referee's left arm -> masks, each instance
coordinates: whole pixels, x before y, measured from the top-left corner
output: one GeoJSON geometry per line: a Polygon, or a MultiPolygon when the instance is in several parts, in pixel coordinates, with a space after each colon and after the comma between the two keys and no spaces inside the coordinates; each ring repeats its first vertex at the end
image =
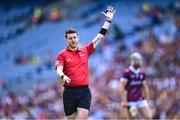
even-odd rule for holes
{"type": "Polygon", "coordinates": [[[113,7],[112,6],[108,6],[106,11],[102,13],[106,16],[106,19],[104,23],[104,24],[96,37],[92,40],[94,48],[96,48],[98,44],[104,37],[107,32],[108,29],[110,25],[114,15],[115,11],[113,7]]]}

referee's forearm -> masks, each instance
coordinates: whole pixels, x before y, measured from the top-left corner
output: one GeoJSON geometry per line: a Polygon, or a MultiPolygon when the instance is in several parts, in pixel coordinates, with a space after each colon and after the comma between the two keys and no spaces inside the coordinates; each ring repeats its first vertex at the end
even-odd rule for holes
{"type": "Polygon", "coordinates": [[[110,26],[111,22],[107,20],[106,19],[102,27],[103,28],[107,30],[108,30],[109,26],[110,26]]]}
{"type": "Polygon", "coordinates": [[[107,20],[106,19],[100,31],[99,30],[99,34],[102,34],[100,35],[105,36],[109,27],[111,23],[111,21],[107,20]]]}
{"type": "Polygon", "coordinates": [[[103,25],[97,36],[92,40],[94,45],[94,48],[96,48],[96,47],[101,40],[103,39],[106,34],[111,22],[111,21],[106,20],[103,25]]]}
{"type": "Polygon", "coordinates": [[[62,78],[63,75],[64,77],[63,68],[62,66],[61,66],[59,66],[56,71],[58,75],[62,78]]]}

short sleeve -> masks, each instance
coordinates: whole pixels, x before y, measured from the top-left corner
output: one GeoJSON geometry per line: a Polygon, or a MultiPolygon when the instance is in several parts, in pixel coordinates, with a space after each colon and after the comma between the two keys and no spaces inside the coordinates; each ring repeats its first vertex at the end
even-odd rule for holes
{"type": "Polygon", "coordinates": [[[125,70],[120,80],[121,81],[126,81],[127,83],[128,80],[128,75],[129,77],[128,72],[129,71],[125,70]]]}
{"type": "Polygon", "coordinates": [[[94,45],[93,47],[93,42],[90,42],[89,44],[85,46],[87,50],[88,56],[90,56],[95,50],[94,45]]]}
{"type": "Polygon", "coordinates": [[[62,54],[58,54],[57,58],[56,56],[55,65],[55,69],[57,69],[57,67],[62,66],[64,66],[64,60],[62,54]]]}

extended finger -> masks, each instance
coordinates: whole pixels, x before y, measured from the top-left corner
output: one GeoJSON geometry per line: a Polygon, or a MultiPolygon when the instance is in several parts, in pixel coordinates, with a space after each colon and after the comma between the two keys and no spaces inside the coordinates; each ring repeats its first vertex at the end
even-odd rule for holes
{"type": "Polygon", "coordinates": [[[116,10],[115,11],[114,9],[113,14],[115,14],[116,10]]]}
{"type": "Polygon", "coordinates": [[[102,14],[106,15],[105,11],[104,13],[103,11],[102,14]]]}
{"type": "Polygon", "coordinates": [[[108,6],[107,9],[107,11],[110,11],[110,6],[108,6]]]}
{"type": "Polygon", "coordinates": [[[112,14],[114,12],[114,8],[112,6],[112,14]]]}
{"type": "Polygon", "coordinates": [[[114,7],[112,7],[111,11],[113,14],[114,10],[114,7]]]}
{"type": "Polygon", "coordinates": [[[108,11],[112,12],[113,7],[111,6],[110,5],[110,10],[108,11]]]}
{"type": "Polygon", "coordinates": [[[114,11],[113,10],[113,7],[111,5],[110,7],[110,12],[114,11]]]}
{"type": "Polygon", "coordinates": [[[69,83],[70,82],[69,79],[66,79],[66,82],[69,83]]]}

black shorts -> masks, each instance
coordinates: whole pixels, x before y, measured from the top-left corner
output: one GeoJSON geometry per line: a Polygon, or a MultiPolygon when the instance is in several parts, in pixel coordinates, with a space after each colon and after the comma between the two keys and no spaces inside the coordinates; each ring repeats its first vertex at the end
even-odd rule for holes
{"type": "Polygon", "coordinates": [[[88,110],[90,110],[91,100],[91,96],[92,98],[90,90],[88,86],[81,86],[79,87],[65,87],[63,94],[63,99],[64,107],[65,115],[67,116],[71,115],[76,112],[77,112],[77,107],[84,108],[88,110]]]}

